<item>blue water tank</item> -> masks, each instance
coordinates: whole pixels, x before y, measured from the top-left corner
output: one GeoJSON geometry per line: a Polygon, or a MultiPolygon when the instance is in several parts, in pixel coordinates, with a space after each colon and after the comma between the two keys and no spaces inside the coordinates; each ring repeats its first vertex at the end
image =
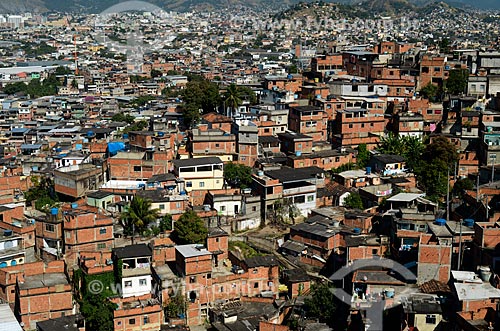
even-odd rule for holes
{"type": "Polygon", "coordinates": [[[72,203],[71,206],[72,209],[74,209],[78,208],[78,203],[72,203]]]}
{"type": "Polygon", "coordinates": [[[4,230],[3,234],[5,237],[12,236],[13,232],[12,230],[4,230]]]}
{"type": "Polygon", "coordinates": [[[51,215],[57,215],[59,210],[57,209],[59,208],[51,208],[50,211],[51,215]]]}
{"type": "Polygon", "coordinates": [[[11,260],[11,264],[9,265],[14,266],[16,266],[17,265],[17,261],[15,260],[11,260]]]}
{"type": "Polygon", "coordinates": [[[301,151],[296,151],[295,154],[297,157],[301,156],[301,151]]]}
{"type": "Polygon", "coordinates": [[[138,188],[145,188],[145,184],[141,183],[142,184],[138,184],[138,188]]]}
{"type": "Polygon", "coordinates": [[[75,149],[78,150],[82,150],[83,149],[83,145],[81,144],[75,144],[75,149]]]}
{"type": "Polygon", "coordinates": [[[446,225],[446,220],[441,218],[437,219],[436,219],[434,223],[437,225],[442,226],[446,225]]]}
{"type": "Polygon", "coordinates": [[[361,233],[361,229],[359,228],[354,228],[353,231],[355,234],[360,234],[361,233]]]}
{"type": "Polygon", "coordinates": [[[371,167],[366,167],[366,174],[369,174],[367,175],[371,174],[371,167]]]}
{"type": "Polygon", "coordinates": [[[164,137],[165,133],[163,132],[158,132],[158,137],[164,137]]]}
{"type": "Polygon", "coordinates": [[[180,191],[180,195],[186,195],[186,191],[180,191]]]}
{"type": "Polygon", "coordinates": [[[289,74],[288,76],[287,74],[287,79],[292,79],[293,77],[293,75],[289,74]]]}
{"type": "Polygon", "coordinates": [[[87,137],[93,137],[95,135],[94,132],[95,131],[88,131],[87,133],[87,137]]]}
{"type": "Polygon", "coordinates": [[[129,135],[128,134],[124,134],[122,135],[123,139],[128,139],[129,137],[129,135]]]}
{"type": "Polygon", "coordinates": [[[8,267],[7,266],[7,262],[1,262],[0,264],[0,268],[8,267]]]}
{"type": "Polygon", "coordinates": [[[464,219],[463,224],[468,227],[473,227],[475,222],[474,219],[464,219]]]}

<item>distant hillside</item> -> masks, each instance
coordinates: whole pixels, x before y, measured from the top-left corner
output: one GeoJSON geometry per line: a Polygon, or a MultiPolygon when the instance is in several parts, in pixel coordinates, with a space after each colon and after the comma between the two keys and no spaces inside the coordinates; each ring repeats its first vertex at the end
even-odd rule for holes
{"type": "Polygon", "coordinates": [[[7,1],[0,1],[0,14],[22,13],[27,12],[43,12],[47,10],[45,4],[43,0],[9,0],[7,1]]]}
{"type": "MultiPolygon", "coordinates": [[[[68,12],[81,12],[98,13],[113,5],[123,1],[117,0],[4,0],[0,2],[0,13],[12,13],[35,12],[51,11],[68,12]]],[[[301,0],[286,0],[277,2],[273,2],[265,0],[148,0],[147,2],[153,3],[166,10],[184,11],[196,8],[217,9],[238,5],[260,8],[284,8],[301,2],[301,0]]],[[[323,0],[323,2],[332,3],[338,3],[349,5],[361,6],[374,13],[386,13],[390,14],[408,10],[415,10],[416,8],[424,6],[436,1],[432,0],[323,0]]],[[[482,8],[493,8],[500,9],[500,0],[444,0],[444,2],[454,6],[466,6],[482,8]]],[[[306,0],[303,2],[313,2],[313,0],[306,0]]]]}

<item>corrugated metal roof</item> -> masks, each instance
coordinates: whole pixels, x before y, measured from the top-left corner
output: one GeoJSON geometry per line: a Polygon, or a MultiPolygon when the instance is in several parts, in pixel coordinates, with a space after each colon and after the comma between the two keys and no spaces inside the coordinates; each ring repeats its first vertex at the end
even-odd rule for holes
{"type": "Polygon", "coordinates": [[[0,304],[0,331],[22,331],[22,329],[17,320],[9,305],[7,304],[0,304]]]}

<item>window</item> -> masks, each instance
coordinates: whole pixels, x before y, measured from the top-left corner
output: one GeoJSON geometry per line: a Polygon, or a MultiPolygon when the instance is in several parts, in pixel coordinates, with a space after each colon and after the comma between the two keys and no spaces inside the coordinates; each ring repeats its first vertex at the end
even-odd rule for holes
{"type": "Polygon", "coordinates": [[[253,274],[257,274],[258,273],[258,269],[256,268],[254,268],[252,272],[253,274]]]}
{"type": "Polygon", "coordinates": [[[358,90],[358,85],[353,85],[352,87],[352,91],[355,92],[359,91],[358,90]]]}
{"type": "Polygon", "coordinates": [[[430,114],[428,115],[433,114],[433,110],[432,109],[428,109],[426,112],[428,113],[426,114],[430,114]]]}
{"type": "Polygon", "coordinates": [[[134,166],[133,169],[135,172],[140,172],[141,170],[141,166],[134,166]]]}
{"type": "Polygon", "coordinates": [[[305,201],[305,197],[303,194],[302,196],[298,196],[294,197],[294,202],[295,204],[300,203],[304,203],[305,201]]]}
{"type": "Polygon", "coordinates": [[[441,72],[441,68],[439,67],[434,67],[434,72],[441,72]]]}
{"type": "Polygon", "coordinates": [[[217,148],[221,147],[220,146],[220,144],[216,143],[215,146],[217,148]]]}
{"type": "Polygon", "coordinates": [[[45,224],[45,230],[49,232],[54,232],[55,230],[55,226],[52,224],[45,224]]]}
{"type": "Polygon", "coordinates": [[[106,234],[106,228],[100,228],[100,232],[101,236],[102,234],[106,234]]]}
{"type": "Polygon", "coordinates": [[[220,293],[223,293],[224,292],[224,288],[222,285],[220,288],[220,293]]]}
{"type": "Polygon", "coordinates": [[[129,324],[131,325],[135,325],[135,318],[131,318],[130,320],[129,318],[129,324]]]}
{"type": "Polygon", "coordinates": [[[226,206],[222,206],[220,207],[221,211],[225,211],[226,210],[226,206]]]}
{"type": "Polygon", "coordinates": [[[265,133],[269,133],[270,131],[270,129],[269,128],[265,128],[264,131],[265,133]]]}
{"type": "Polygon", "coordinates": [[[349,128],[353,128],[353,124],[349,124],[349,128]]]}
{"type": "Polygon", "coordinates": [[[190,283],[196,283],[196,276],[191,276],[189,280],[190,283]]]}
{"type": "Polygon", "coordinates": [[[147,279],[143,278],[145,279],[139,279],[139,285],[142,286],[146,286],[147,284],[147,279]]]}
{"type": "Polygon", "coordinates": [[[164,210],[165,209],[165,205],[164,204],[160,204],[159,207],[160,210],[164,210]]]}
{"type": "Polygon", "coordinates": [[[132,281],[125,281],[124,284],[126,288],[128,287],[132,287],[132,281]]]}
{"type": "Polygon", "coordinates": [[[149,322],[149,318],[146,314],[143,318],[143,324],[148,324],[149,322]]]}
{"type": "Polygon", "coordinates": [[[104,249],[106,248],[106,244],[104,243],[98,243],[97,245],[97,249],[104,249]]]}
{"type": "Polygon", "coordinates": [[[71,237],[71,232],[66,232],[65,235],[66,239],[70,239],[71,237]]]}
{"type": "Polygon", "coordinates": [[[200,188],[205,187],[205,183],[204,182],[200,182],[199,185],[200,188]]]}
{"type": "Polygon", "coordinates": [[[309,202],[313,202],[314,200],[314,195],[308,195],[307,198],[308,203],[309,202]]]}
{"type": "Polygon", "coordinates": [[[193,182],[190,181],[186,182],[186,187],[190,187],[188,188],[192,187],[192,183],[193,182]]]}
{"type": "Polygon", "coordinates": [[[372,249],[372,253],[373,255],[377,255],[378,253],[378,249],[372,249]]]}
{"type": "Polygon", "coordinates": [[[207,273],[207,274],[206,278],[209,279],[211,279],[211,273],[207,273]]]}
{"type": "Polygon", "coordinates": [[[259,286],[258,282],[255,282],[254,284],[254,288],[259,288],[259,286]]]}
{"type": "Polygon", "coordinates": [[[252,210],[254,213],[257,209],[257,207],[256,206],[252,206],[252,210]]]}
{"type": "Polygon", "coordinates": [[[426,324],[436,324],[436,316],[434,315],[426,315],[426,324]]]}

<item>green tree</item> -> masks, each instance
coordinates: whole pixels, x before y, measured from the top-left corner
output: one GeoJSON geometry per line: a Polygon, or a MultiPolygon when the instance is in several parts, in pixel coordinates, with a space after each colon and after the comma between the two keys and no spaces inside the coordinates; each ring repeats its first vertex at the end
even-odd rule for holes
{"type": "Polygon", "coordinates": [[[345,199],[344,204],[347,208],[356,209],[363,209],[363,203],[360,194],[356,192],[351,192],[347,198],[345,199]]]}
{"type": "Polygon", "coordinates": [[[448,78],[445,82],[445,86],[448,92],[453,95],[458,95],[465,92],[467,86],[468,78],[468,69],[454,69],[450,70],[448,78]]]}
{"type": "Polygon", "coordinates": [[[35,209],[42,211],[46,210],[45,206],[51,207],[55,205],[59,200],[54,188],[54,184],[52,180],[44,176],[41,177],[41,178],[34,176],[30,179],[34,185],[29,190],[24,193],[25,198],[27,203],[31,205],[35,201],[35,209]]]}
{"type": "Polygon", "coordinates": [[[438,91],[439,93],[439,88],[435,85],[431,83],[428,83],[428,84],[420,89],[420,93],[423,97],[432,101],[434,101],[437,99],[438,91]]]}
{"type": "Polygon", "coordinates": [[[125,122],[129,124],[133,124],[135,121],[135,117],[129,114],[119,113],[117,113],[112,116],[111,120],[117,122],[125,122]]]}
{"type": "Polygon", "coordinates": [[[357,165],[361,168],[363,168],[367,166],[370,160],[370,153],[367,148],[367,145],[363,143],[364,144],[360,144],[357,148],[357,165]]]}
{"type": "Polygon", "coordinates": [[[312,287],[310,297],[305,298],[304,303],[304,309],[307,316],[313,318],[318,318],[320,322],[326,323],[330,325],[336,319],[335,315],[337,310],[337,300],[335,296],[333,291],[333,287],[328,284],[317,284],[312,287]]]}
{"type": "Polygon", "coordinates": [[[426,146],[422,156],[422,161],[415,170],[415,174],[417,175],[418,185],[425,190],[427,196],[431,199],[436,201],[440,199],[446,194],[449,177],[448,174],[458,160],[458,154],[456,148],[446,137],[438,136],[431,143],[426,146]]]}
{"type": "Polygon", "coordinates": [[[215,112],[221,101],[218,87],[216,84],[209,81],[198,75],[188,75],[188,79],[189,81],[185,88],[181,91],[181,96],[183,103],[182,110],[183,114],[184,124],[189,127],[197,123],[200,118],[200,110],[204,113],[215,112]]]}
{"type": "Polygon", "coordinates": [[[172,215],[170,214],[166,214],[160,221],[159,228],[160,232],[163,232],[172,230],[172,215]]]}
{"type": "Polygon", "coordinates": [[[83,300],[80,301],[80,310],[82,314],[85,318],[87,330],[104,331],[111,331],[114,329],[113,318],[113,312],[116,308],[116,304],[111,302],[101,294],[91,294],[89,293],[84,296],[83,300]]]}
{"type": "Polygon", "coordinates": [[[377,150],[381,153],[385,154],[400,155],[404,157],[406,162],[407,168],[413,171],[420,163],[422,154],[425,148],[425,146],[422,141],[419,137],[409,136],[402,136],[396,135],[391,132],[386,136],[382,137],[378,145],[377,150]]]}
{"type": "Polygon", "coordinates": [[[462,198],[465,193],[465,191],[474,189],[474,185],[472,181],[468,178],[463,178],[458,180],[457,180],[453,186],[452,194],[455,196],[458,196],[462,198]]]}
{"type": "Polygon", "coordinates": [[[204,244],[208,234],[208,231],[202,219],[192,210],[189,210],[184,213],[181,216],[174,224],[174,230],[172,234],[174,241],[178,244],[204,244]]]}
{"type": "Polygon", "coordinates": [[[155,69],[152,69],[150,74],[152,78],[160,77],[164,74],[160,71],[155,69]]]}
{"type": "Polygon", "coordinates": [[[3,91],[6,94],[10,95],[21,92],[26,92],[27,90],[27,85],[23,82],[16,82],[14,83],[10,83],[4,86],[3,91]]]}
{"type": "Polygon", "coordinates": [[[224,92],[224,97],[225,107],[229,107],[233,113],[231,114],[235,114],[236,110],[243,102],[242,102],[240,90],[238,88],[235,84],[230,84],[227,88],[225,94],[224,92]]]}
{"type": "Polygon", "coordinates": [[[126,212],[122,213],[120,218],[122,225],[124,229],[124,233],[128,235],[132,235],[135,227],[135,233],[143,233],[147,229],[148,225],[156,221],[158,217],[159,210],[155,209],[152,209],[152,201],[148,199],[139,196],[135,196],[129,206],[126,212]]]}
{"type": "Polygon", "coordinates": [[[182,314],[185,312],[185,307],[186,303],[185,302],[184,297],[180,291],[174,296],[169,298],[171,299],[166,303],[165,308],[165,312],[168,318],[177,318],[182,314]]]}
{"type": "Polygon", "coordinates": [[[230,162],[224,166],[224,178],[227,183],[233,187],[246,188],[250,186],[252,182],[252,168],[244,165],[243,165],[230,162]]]}

